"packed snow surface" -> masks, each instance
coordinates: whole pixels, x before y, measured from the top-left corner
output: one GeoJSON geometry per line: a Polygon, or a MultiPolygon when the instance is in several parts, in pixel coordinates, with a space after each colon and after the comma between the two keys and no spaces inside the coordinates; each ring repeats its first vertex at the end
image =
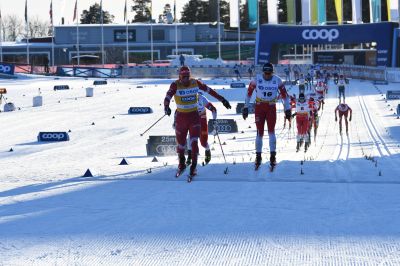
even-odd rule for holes
{"type": "MultiPolygon", "coordinates": [[[[218,111],[218,117],[236,119],[239,133],[219,134],[227,162],[223,158],[218,139],[210,134],[209,142],[212,147],[212,160],[208,166],[198,166],[198,174],[192,183],[186,183],[186,174],[174,178],[177,156],[158,157],[158,162],[152,162],[153,157],[145,154],[148,135],[173,135],[172,117],[165,117],[148,132],[141,136],[146,129],[164,114],[162,103],[171,80],[108,80],[108,85],[94,86],[92,79],[35,77],[1,82],[1,87],[7,88],[7,102],[13,102],[19,110],[0,114],[0,265],[294,265],[400,265],[400,133],[399,120],[395,114],[398,101],[385,101],[385,91],[399,86],[395,84],[374,86],[370,81],[351,80],[346,92],[346,101],[354,111],[348,134],[339,135],[338,124],[334,119],[334,110],[338,103],[336,86],[332,82],[320,120],[317,138],[306,153],[302,150],[296,154],[295,126],[283,128],[282,104],[278,103],[278,118],[276,126],[278,166],[272,174],[268,168],[269,153],[267,133],[264,139],[263,164],[257,172],[253,169],[256,131],[253,114],[246,121],[235,112],[236,103],[244,101],[246,88],[234,89],[229,86],[231,80],[203,80],[229,100],[233,108],[229,110],[210,96],[218,111]],[[37,136],[40,131],[70,131],[70,142],[37,142],[37,136]],[[129,116],[128,109],[134,106],[150,106],[154,113],[129,116]],[[32,108],[32,97],[43,96],[43,106],[32,108]],[[70,85],[70,90],[53,91],[53,85],[70,85]],[[85,97],[86,87],[94,87],[94,97],[85,97]],[[81,177],[88,168],[94,177],[81,177]],[[124,157],[130,165],[118,165],[124,157]]],[[[287,86],[291,93],[297,93],[297,87],[287,86]]],[[[200,163],[204,158],[204,149],[200,148],[200,163]]]]}

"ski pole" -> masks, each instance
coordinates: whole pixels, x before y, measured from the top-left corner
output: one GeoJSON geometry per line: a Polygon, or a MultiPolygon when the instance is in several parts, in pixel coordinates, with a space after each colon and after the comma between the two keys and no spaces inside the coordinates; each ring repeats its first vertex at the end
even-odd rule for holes
{"type": "MultiPolygon", "coordinates": [[[[216,120],[214,123],[214,127],[216,134],[216,135],[218,139],[219,143],[223,156],[226,166],[227,164],[226,158],[225,156],[222,145],[220,139],[218,132],[217,124],[216,120]]],[[[228,172],[228,165],[224,171],[224,174],[227,174],[228,172]]]]}
{"type": "Polygon", "coordinates": [[[146,130],[142,133],[139,135],[142,136],[148,131],[162,119],[167,115],[165,114],[161,117],[154,123],[146,130]]]}

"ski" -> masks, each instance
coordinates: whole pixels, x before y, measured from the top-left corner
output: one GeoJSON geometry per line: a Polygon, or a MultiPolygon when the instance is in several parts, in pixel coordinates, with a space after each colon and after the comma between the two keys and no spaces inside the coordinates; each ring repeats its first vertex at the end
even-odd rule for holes
{"type": "Polygon", "coordinates": [[[182,169],[178,169],[175,175],[176,179],[177,178],[182,175],[183,172],[185,171],[186,167],[182,169]]]}
{"type": "Polygon", "coordinates": [[[270,172],[273,172],[275,169],[277,164],[275,163],[270,163],[270,167],[268,168],[270,168],[270,172]]]}
{"type": "Polygon", "coordinates": [[[193,181],[194,176],[196,176],[196,174],[189,174],[187,177],[187,182],[190,183],[193,181]]]}

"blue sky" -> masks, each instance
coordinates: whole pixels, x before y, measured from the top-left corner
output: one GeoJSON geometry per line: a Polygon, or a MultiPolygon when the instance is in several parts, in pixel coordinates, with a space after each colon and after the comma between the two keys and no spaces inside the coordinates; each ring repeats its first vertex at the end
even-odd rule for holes
{"type": "MultiPolygon", "coordinates": [[[[54,24],[56,25],[60,24],[61,17],[65,17],[65,24],[72,24],[73,15],[75,0],[53,0],[53,8],[54,24]]],[[[49,16],[50,0],[28,0],[28,16],[33,17],[37,16],[43,20],[48,19],[49,21],[49,16]]],[[[24,12],[25,0],[0,0],[0,7],[2,16],[14,14],[24,20],[24,12]]],[[[125,2],[125,0],[103,0],[104,9],[108,11],[115,16],[115,23],[123,23],[123,13],[125,2]]],[[[153,17],[159,17],[155,14],[160,14],[165,4],[169,3],[172,7],[174,0],[153,0],[153,17]]],[[[100,0],[78,0],[79,15],[84,9],[88,9],[91,4],[100,3],[100,0]]],[[[182,10],[183,6],[189,0],[176,0],[177,6],[177,16],[180,17],[180,11],[182,10]]],[[[131,2],[133,0],[128,0],[128,7],[131,2]]],[[[129,16],[134,16],[131,12],[129,16]]]]}

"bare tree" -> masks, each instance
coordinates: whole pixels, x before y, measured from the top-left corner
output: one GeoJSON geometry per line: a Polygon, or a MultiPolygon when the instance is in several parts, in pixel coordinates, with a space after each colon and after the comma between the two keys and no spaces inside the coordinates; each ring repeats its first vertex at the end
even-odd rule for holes
{"type": "Polygon", "coordinates": [[[51,26],[49,22],[40,20],[38,16],[35,17],[29,21],[29,36],[30,38],[39,37],[43,37],[48,36],[49,29],[51,26]]]}
{"type": "Polygon", "coordinates": [[[16,39],[22,35],[23,26],[22,20],[21,20],[15,15],[8,15],[3,18],[3,27],[2,27],[4,39],[7,41],[16,41],[16,39]]]}

